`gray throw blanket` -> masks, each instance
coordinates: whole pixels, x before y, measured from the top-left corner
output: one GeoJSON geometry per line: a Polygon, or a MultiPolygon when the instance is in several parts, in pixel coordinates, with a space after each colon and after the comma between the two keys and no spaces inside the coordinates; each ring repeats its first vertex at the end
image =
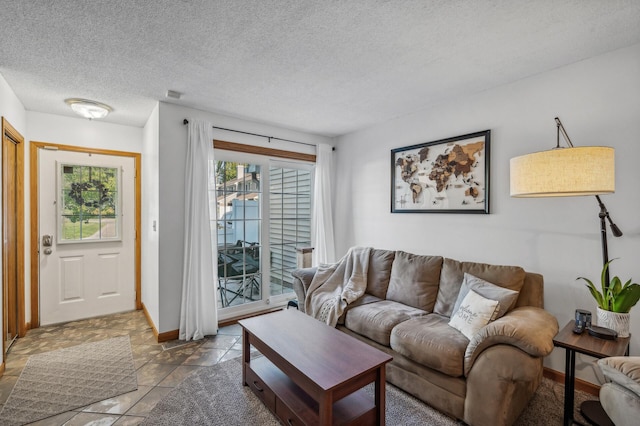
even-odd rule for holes
{"type": "Polygon", "coordinates": [[[344,257],[334,264],[323,264],[319,266],[309,286],[304,303],[306,313],[330,326],[335,327],[339,318],[345,310],[346,306],[361,297],[365,292],[367,284],[367,275],[371,248],[352,247],[344,257]]]}

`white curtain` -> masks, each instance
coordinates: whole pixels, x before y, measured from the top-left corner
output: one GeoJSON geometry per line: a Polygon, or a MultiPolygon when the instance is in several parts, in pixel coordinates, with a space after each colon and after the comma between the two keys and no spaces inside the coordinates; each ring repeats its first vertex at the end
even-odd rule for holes
{"type": "Polygon", "coordinates": [[[333,148],[327,144],[317,144],[314,193],[314,208],[312,216],[312,242],[314,249],[312,256],[312,261],[313,265],[318,265],[322,263],[333,263],[336,261],[335,256],[335,249],[332,213],[332,187],[333,165],[333,148]]]}
{"type": "Polygon", "coordinates": [[[218,334],[216,290],[217,272],[214,268],[212,247],[216,246],[216,233],[211,232],[210,219],[209,184],[214,173],[212,125],[206,122],[190,119],[188,125],[185,189],[184,251],[183,266],[182,293],[179,333],[180,340],[200,340],[206,335],[218,334]]]}

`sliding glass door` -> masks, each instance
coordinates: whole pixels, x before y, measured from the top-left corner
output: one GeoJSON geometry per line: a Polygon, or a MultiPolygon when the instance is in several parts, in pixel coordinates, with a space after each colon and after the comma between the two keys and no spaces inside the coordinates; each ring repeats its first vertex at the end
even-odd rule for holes
{"type": "Polygon", "coordinates": [[[224,151],[216,152],[215,186],[217,246],[215,252],[218,276],[217,288],[219,315],[221,319],[239,316],[281,305],[296,296],[293,292],[291,272],[296,266],[296,246],[310,246],[313,166],[300,162],[280,162],[265,156],[224,151]]]}
{"type": "Polygon", "coordinates": [[[260,206],[261,196],[261,165],[230,161],[216,161],[216,196],[217,200],[216,217],[217,241],[217,259],[219,307],[224,308],[262,299],[262,270],[260,262],[261,234],[261,210],[260,206]]]}

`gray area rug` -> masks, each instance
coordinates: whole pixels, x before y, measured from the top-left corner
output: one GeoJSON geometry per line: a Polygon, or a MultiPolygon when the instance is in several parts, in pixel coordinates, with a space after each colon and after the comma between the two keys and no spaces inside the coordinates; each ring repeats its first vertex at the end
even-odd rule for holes
{"type": "MultiPolygon", "coordinates": [[[[142,424],[146,426],[203,425],[240,426],[255,425],[278,426],[279,422],[252,392],[241,383],[241,359],[237,358],[214,366],[198,370],[189,376],[158,403],[142,424]]],[[[388,383],[386,389],[386,425],[417,426],[432,425],[445,426],[454,426],[463,424],[443,414],[388,383]]],[[[527,408],[516,422],[517,426],[536,426],[561,425],[563,418],[563,385],[544,379],[536,394],[527,408]]],[[[594,397],[581,392],[576,392],[576,406],[583,401],[594,397]]],[[[373,387],[370,385],[364,389],[373,397],[373,387]]],[[[576,413],[576,420],[585,421],[576,413]]]]}
{"type": "Polygon", "coordinates": [[[133,361],[129,336],[123,336],[93,343],[89,343],[36,355],[32,355],[28,360],[22,372],[0,414],[0,425],[19,425],[28,423],[81,407],[137,389],[137,378],[133,361]]]}

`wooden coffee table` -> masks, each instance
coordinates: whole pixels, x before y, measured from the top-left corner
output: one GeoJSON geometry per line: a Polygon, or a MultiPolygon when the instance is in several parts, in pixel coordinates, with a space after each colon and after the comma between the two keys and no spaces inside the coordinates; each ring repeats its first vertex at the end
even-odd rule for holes
{"type": "Polygon", "coordinates": [[[243,328],[243,384],[250,387],[268,408],[286,425],[356,425],[385,425],[385,364],[392,360],[391,356],[294,309],[289,309],[238,321],[243,328]],[[375,393],[372,399],[361,388],[375,381],[375,393]],[[251,344],[265,356],[250,359],[250,351],[251,344]]]}

